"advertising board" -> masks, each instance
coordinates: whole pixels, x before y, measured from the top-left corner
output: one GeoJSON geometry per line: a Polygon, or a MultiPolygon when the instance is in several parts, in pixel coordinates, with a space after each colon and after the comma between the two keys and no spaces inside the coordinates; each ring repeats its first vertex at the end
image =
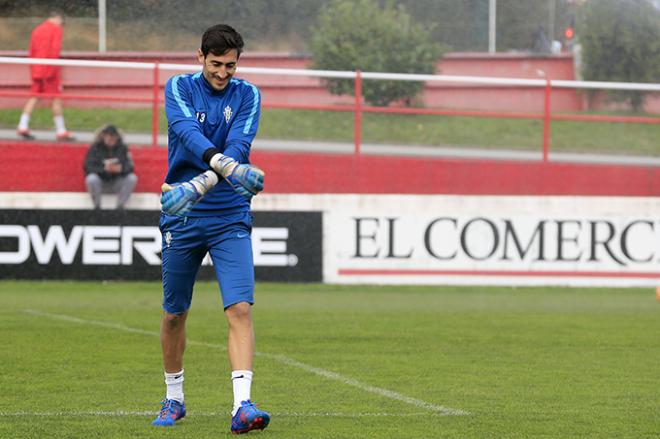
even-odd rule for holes
{"type": "MultiPolygon", "coordinates": [[[[107,279],[160,280],[161,233],[158,228],[159,211],[114,211],[31,209],[0,209],[0,279],[107,279]]],[[[322,217],[320,212],[274,212],[262,211],[254,214],[252,241],[256,279],[267,281],[294,281],[309,282],[322,280],[322,217]]],[[[215,278],[208,255],[198,278],[209,279],[215,278]]]]}

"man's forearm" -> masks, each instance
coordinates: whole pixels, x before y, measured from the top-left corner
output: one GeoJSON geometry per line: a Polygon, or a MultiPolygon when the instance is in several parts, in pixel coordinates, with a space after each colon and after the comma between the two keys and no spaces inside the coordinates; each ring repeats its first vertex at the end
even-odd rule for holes
{"type": "Polygon", "coordinates": [[[230,175],[233,171],[238,163],[236,160],[229,156],[220,153],[219,149],[215,147],[212,147],[205,150],[203,156],[203,160],[215,171],[224,178],[230,175]]]}
{"type": "Polygon", "coordinates": [[[221,176],[244,198],[249,199],[258,193],[263,190],[264,172],[255,166],[247,164],[241,164],[236,160],[219,152],[218,148],[209,148],[204,152],[203,159],[210,165],[211,169],[221,176]]]}

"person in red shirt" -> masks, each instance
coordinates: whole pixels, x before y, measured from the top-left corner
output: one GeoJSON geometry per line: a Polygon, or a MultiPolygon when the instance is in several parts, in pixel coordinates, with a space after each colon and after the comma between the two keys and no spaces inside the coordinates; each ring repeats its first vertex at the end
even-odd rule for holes
{"type": "MultiPolygon", "coordinates": [[[[31,65],[31,91],[33,95],[25,104],[17,130],[17,134],[21,137],[29,140],[34,138],[30,131],[29,126],[31,115],[40,98],[39,94],[58,94],[62,92],[62,86],[59,66],[47,65],[31,65]]],[[[49,18],[35,28],[31,35],[29,51],[29,58],[59,58],[60,56],[63,31],[62,30],[64,19],[62,12],[54,11],[50,13],[49,18]]],[[[74,139],[65,127],[61,98],[52,98],[52,105],[53,118],[55,123],[57,140],[68,141],[74,139]]]]}

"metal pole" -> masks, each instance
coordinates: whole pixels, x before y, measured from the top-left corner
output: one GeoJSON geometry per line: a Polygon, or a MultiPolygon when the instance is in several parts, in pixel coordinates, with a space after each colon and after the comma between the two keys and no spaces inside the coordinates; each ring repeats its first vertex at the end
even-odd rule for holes
{"type": "Polygon", "coordinates": [[[548,0],[549,15],[548,16],[548,26],[547,33],[551,45],[555,38],[554,35],[555,22],[556,4],[556,0],[548,0]]]}
{"type": "Polygon", "coordinates": [[[106,52],[106,0],[98,0],[98,34],[99,52],[106,52]]]}
{"type": "Polygon", "coordinates": [[[489,53],[496,53],[496,8],[497,10],[496,4],[497,0],[489,0],[489,43],[488,47],[489,53]]]}

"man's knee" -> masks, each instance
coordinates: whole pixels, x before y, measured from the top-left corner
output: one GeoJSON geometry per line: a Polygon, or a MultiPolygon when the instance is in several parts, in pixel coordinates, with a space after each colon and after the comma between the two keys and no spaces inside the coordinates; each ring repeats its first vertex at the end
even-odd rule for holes
{"type": "Polygon", "coordinates": [[[172,314],[164,311],[162,320],[163,326],[169,329],[174,329],[182,326],[185,322],[187,316],[187,312],[182,313],[178,314],[172,314]]]}
{"type": "Polygon", "coordinates": [[[99,175],[95,173],[91,173],[86,176],[85,181],[88,188],[100,188],[102,184],[102,181],[99,175]]]}
{"type": "Polygon", "coordinates": [[[125,184],[131,188],[132,189],[137,183],[138,178],[137,178],[136,174],[132,173],[129,174],[125,176],[125,184]]]}
{"type": "Polygon", "coordinates": [[[225,309],[225,314],[230,324],[232,323],[251,322],[251,307],[250,303],[246,302],[240,302],[230,306],[225,309]]]}
{"type": "Polygon", "coordinates": [[[125,193],[123,194],[131,193],[137,182],[137,176],[133,173],[131,173],[121,177],[118,181],[118,185],[114,189],[119,193],[125,193]]]}

